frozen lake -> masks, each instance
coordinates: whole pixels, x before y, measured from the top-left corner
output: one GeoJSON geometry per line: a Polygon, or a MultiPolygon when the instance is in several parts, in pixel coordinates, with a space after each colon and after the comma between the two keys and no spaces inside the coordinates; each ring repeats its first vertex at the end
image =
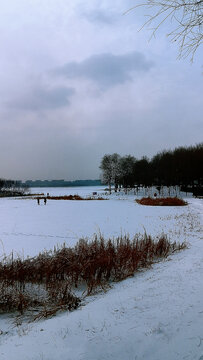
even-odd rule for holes
{"type": "MultiPolygon", "coordinates": [[[[135,201],[136,196],[132,193],[131,195],[119,194],[112,194],[107,201],[84,201],[48,200],[46,206],[42,200],[39,207],[37,200],[26,198],[0,198],[0,253],[7,254],[14,252],[15,256],[31,256],[36,255],[39,251],[53,249],[54,246],[63,244],[65,242],[67,246],[74,246],[79,239],[86,237],[90,238],[95,234],[102,233],[105,238],[114,237],[122,234],[129,233],[131,237],[138,233],[144,234],[145,230],[148,234],[155,236],[165,233],[170,237],[172,233],[176,235],[176,240],[184,240],[184,232],[180,233],[180,223],[187,216],[188,222],[192,221],[188,212],[188,207],[176,207],[174,212],[174,207],[145,207],[138,205],[135,201]]],[[[95,191],[99,194],[104,194],[104,188],[90,187],[78,188],[33,188],[31,193],[43,193],[53,195],[78,194],[84,197],[90,195],[95,191]]]]}

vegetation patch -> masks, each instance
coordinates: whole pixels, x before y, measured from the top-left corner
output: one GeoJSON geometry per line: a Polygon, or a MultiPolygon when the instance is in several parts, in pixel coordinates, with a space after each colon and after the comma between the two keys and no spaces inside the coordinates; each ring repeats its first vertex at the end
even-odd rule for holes
{"type": "Polygon", "coordinates": [[[187,202],[179,198],[175,197],[157,198],[145,197],[147,198],[137,199],[136,202],[142,205],[157,206],[183,206],[187,205],[187,202]]]}
{"type": "Polygon", "coordinates": [[[26,193],[28,194],[23,194],[23,197],[30,197],[37,196],[41,196],[41,197],[45,195],[44,193],[26,193]]]}
{"type": "Polygon", "coordinates": [[[22,314],[26,311],[31,310],[35,312],[35,318],[52,315],[59,310],[72,310],[77,308],[80,304],[81,300],[81,296],[86,296],[91,294],[96,290],[101,289],[105,289],[111,282],[120,281],[130,276],[140,269],[149,267],[153,263],[179,250],[186,248],[186,244],[170,243],[167,237],[163,236],[155,240],[145,234],[143,237],[137,236],[130,240],[128,236],[121,236],[115,239],[106,241],[102,236],[95,236],[93,240],[81,239],[74,248],[64,247],[47,252],[40,253],[37,257],[23,259],[19,258],[15,259],[11,256],[3,259],[0,263],[0,312],[18,311],[22,314]]]}
{"type": "MultiPolygon", "coordinates": [[[[107,199],[100,197],[90,197],[84,198],[78,195],[65,195],[61,196],[47,196],[46,199],[53,200],[107,200],[107,199]]],[[[40,197],[39,199],[44,199],[44,197],[40,197]]],[[[36,197],[35,199],[37,199],[36,197]]]]}

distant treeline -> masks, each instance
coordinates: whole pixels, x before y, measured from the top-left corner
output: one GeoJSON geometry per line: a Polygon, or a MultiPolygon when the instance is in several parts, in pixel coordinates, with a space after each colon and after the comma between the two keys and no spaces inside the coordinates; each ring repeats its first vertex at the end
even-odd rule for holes
{"type": "Polygon", "coordinates": [[[23,188],[21,182],[17,181],[4,179],[0,179],[0,197],[11,196],[21,196],[25,194],[28,188],[24,186],[23,188]]]}
{"type": "Polygon", "coordinates": [[[107,154],[102,158],[100,168],[102,171],[102,179],[103,183],[108,184],[111,192],[111,186],[113,183],[116,189],[121,186],[125,188],[139,186],[173,186],[177,185],[182,186],[183,190],[196,187],[202,188],[203,182],[203,142],[195,146],[185,147],[179,147],[174,150],[165,150],[156,154],[151,160],[145,157],[139,160],[130,155],[122,156],[116,153],[112,154],[113,155],[107,154]]]}
{"type": "Polygon", "coordinates": [[[21,186],[30,187],[70,187],[89,186],[97,186],[101,185],[101,180],[82,180],[68,181],[61,179],[63,180],[28,180],[24,182],[20,182],[21,184],[21,186]]]}

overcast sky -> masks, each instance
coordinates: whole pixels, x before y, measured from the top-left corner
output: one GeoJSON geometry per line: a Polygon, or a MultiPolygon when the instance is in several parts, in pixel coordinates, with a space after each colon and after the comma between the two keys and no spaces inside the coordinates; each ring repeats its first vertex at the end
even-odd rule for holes
{"type": "Polygon", "coordinates": [[[122,14],[137,2],[130,0],[73,0],[9,0],[0,2],[0,177],[16,179],[90,179],[99,178],[100,174],[99,166],[103,154],[116,152],[122,155],[130,154],[140,159],[144,154],[150,158],[159,151],[185,145],[194,145],[202,141],[203,127],[203,104],[202,49],[198,50],[193,64],[188,60],[177,60],[178,48],[170,43],[166,35],[166,26],[161,27],[154,40],[149,41],[150,33],[147,29],[137,32],[145,21],[144,10],[132,11],[125,15],[122,14]]]}

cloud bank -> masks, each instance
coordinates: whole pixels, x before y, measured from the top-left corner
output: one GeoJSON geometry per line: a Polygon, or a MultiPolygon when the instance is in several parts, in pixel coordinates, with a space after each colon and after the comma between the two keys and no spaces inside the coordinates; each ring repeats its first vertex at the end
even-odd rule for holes
{"type": "Polygon", "coordinates": [[[160,28],[156,38],[148,42],[150,34],[145,30],[138,32],[145,19],[141,10],[133,11],[124,16],[121,15],[134,5],[134,0],[113,0],[86,0],[85,4],[80,0],[69,1],[65,0],[37,0],[33,1],[19,0],[2,2],[0,17],[0,42],[1,46],[0,69],[0,177],[17,179],[36,178],[63,178],[73,180],[77,178],[98,178],[100,173],[99,166],[102,156],[107,153],[131,154],[138,158],[144,155],[151,157],[157,152],[165,149],[194,144],[202,141],[203,125],[202,119],[203,107],[202,97],[203,85],[201,74],[201,48],[197,53],[195,63],[191,66],[189,61],[176,61],[177,49],[169,43],[165,35],[168,30],[160,28]]]}
{"type": "Polygon", "coordinates": [[[75,79],[79,78],[88,79],[92,81],[98,85],[105,88],[109,88],[117,85],[122,84],[128,81],[132,81],[135,75],[141,73],[148,72],[153,66],[153,62],[146,59],[145,55],[139,52],[136,51],[120,55],[116,55],[109,53],[105,53],[101,54],[93,55],[86,59],[80,62],[71,62],[67,63],[63,66],[56,69],[55,74],[71,79],[75,79]]]}

